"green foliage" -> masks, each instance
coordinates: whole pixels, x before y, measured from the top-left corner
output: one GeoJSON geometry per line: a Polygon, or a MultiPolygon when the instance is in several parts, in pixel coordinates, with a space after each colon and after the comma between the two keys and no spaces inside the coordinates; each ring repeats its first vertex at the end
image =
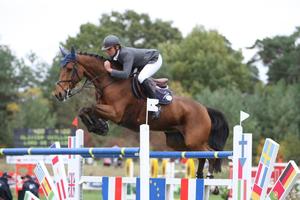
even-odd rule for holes
{"type": "Polygon", "coordinates": [[[14,128],[50,128],[54,127],[56,121],[55,114],[51,113],[49,107],[49,101],[46,99],[42,97],[41,89],[37,88],[31,88],[18,95],[20,96],[19,101],[19,107],[20,107],[18,112],[14,113],[15,116],[11,122],[11,127],[14,128]]]}
{"type": "Polygon", "coordinates": [[[81,25],[79,34],[75,37],[69,37],[66,42],[66,46],[69,48],[72,46],[74,46],[82,51],[95,52],[99,52],[103,40],[106,35],[110,34],[114,34],[120,37],[122,43],[126,46],[130,46],[144,48],[157,48],[160,43],[168,41],[173,42],[177,42],[181,40],[182,36],[179,30],[173,27],[171,22],[165,22],[161,20],[156,20],[154,21],[150,19],[149,15],[145,14],[139,14],[132,10],[128,10],[123,13],[115,12],[110,13],[112,14],[103,14],[99,21],[99,25],[95,25],[89,23],[81,25]]]}
{"type": "Polygon", "coordinates": [[[42,72],[39,67],[45,67],[44,64],[36,62],[37,57],[33,54],[29,55],[30,61],[32,65],[37,65],[35,70],[24,64],[23,60],[19,60],[13,55],[8,47],[4,46],[0,46],[0,62],[1,66],[0,71],[0,95],[1,99],[0,104],[0,118],[1,122],[0,127],[1,132],[0,139],[1,144],[6,145],[12,145],[12,139],[13,129],[22,127],[35,128],[52,127],[55,123],[55,114],[51,113],[49,107],[49,102],[47,99],[43,98],[40,89],[35,86],[40,85],[42,77],[38,75],[42,72]]]}
{"type": "Polygon", "coordinates": [[[267,66],[269,70],[267,74],[268,74],[268,83],[275,83],[282,79],[289,83],[299,83],[300,79],[300,44],[296,45],[295,42],[300,36],[300,27],[298,27],[294,33],[289,36],[275,36],[272,38],[266,38],[262,40],[257,40],[252,48],[257,48],[259,53],[254,57],[252,63],[261,60],[263,64],[267,66]]]}
{"type": "Polygon", "coordinates": [[[283,139],[288,132],[292,133],[300,137],[300,132],[299,101],[299,85],[287,85],[282,81],[274,85],[266,86],[263,90],[257,89],[253,96],[253,101],[248,105],[252,108],[251,113],[258,119],[259,123],[262,128],[260,133],[262,137],[270,137],[275,140],[279,141],[283,139]]]}
{"type": "Polygon", "coordinates": [[[242,91],[247,91],[251,90],[252,86],[257,80],[257,69],[252,66],[248,66],[242,63],[243,58],[241,52],[233,50],[230,46],[230,44],[225,37],[221,35],[216,31],[207,31],[202,27],[195,27],[191,33],[178,44],[173,44],[167,43],[162,46],[163,50],[162,49],[165,64],[164,65],[166,69],[166,74],[171,76],[174,80],[180,80],[184,88],[188,90],[191,94],[196,94],[206,87],[210,88],[211,90],[215,90],[219,88],[237,88],[242,91]]]}
{"type": "Polygon", "coordinates": [[[292,133],[288,133],[283,141],[280,142],[280,149],[282,152],[284,159],[284,161],[293,160],[297,163],[299,163],[300,161],[300,142],[299,137],[292,133]]]}
{"type": "Polygon", "coordinates": [[[0,72],[0,99],[1,97],[0,106],[0,121],[1,119],[0,128],[1,131],[0,136],[0,140],[1,144],[6,144],[10,142],[11,137],[8,132],[8,125],[9,123],[8,118],[11,114],[10,109],[14,109],[12,105],[17,100],[18,84],[21,82],[17,74],[18,69],[20,69],[20,64],[7,46],[0,45],[0,65],[1,63],[0,72]]]}
{"type": "Polygon", "coordinates": [[[232,149],[233,135],[232,131],[234,125],[239,124],[239,115],[240,109],[244,111],[251,114],[251,118],[247,120],[243,123],[243,127],[245,132],[255,133],[253,139],[255,144],[258,143],[259,136],[255,134],[259,133],[259,129],[261,129],[255,115],[251,111],[251,107],[247,105],[253,99],[253,95],[245,95],[240,91],[236,89],[228,89],[224,88],[213,91],[213,92],[207,88],[199,93],[196,97],[197,100],[207,107],[211,107],[223,112],[229,124],[230,130],[230,134],[227,141],[226,146],[228,150],[232,149]]]}

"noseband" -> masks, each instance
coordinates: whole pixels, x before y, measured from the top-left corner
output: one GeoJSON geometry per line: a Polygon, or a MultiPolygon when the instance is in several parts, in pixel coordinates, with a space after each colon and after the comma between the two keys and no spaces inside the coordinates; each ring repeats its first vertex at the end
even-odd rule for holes
{"type": "Polygon", "coordinates": [[[60,80],[56,82],[56,86],[57,85],[64,91],[66,95],[66,99],[71,97],[80,92],[86,85],[88,80],[85,80],[84,85],[80,87],[76,89],[77,88],[71,89],[70,90],[70,86],[71,84],[76,85],[75,79],[76,77],[79,81],[80,79],[80,78],[78,74],[77,63],[78,62],[73,62],[72,72],[71,77],[71,79],[67,80],[60,80]],[[61,83],[70,83],[68,89],[64,89],[61,83]]]}

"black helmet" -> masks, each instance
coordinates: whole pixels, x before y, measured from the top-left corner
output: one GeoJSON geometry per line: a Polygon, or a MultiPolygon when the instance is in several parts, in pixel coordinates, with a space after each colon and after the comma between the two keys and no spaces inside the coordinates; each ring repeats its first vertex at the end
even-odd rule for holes
{"type": "Polygon", "coordinates": [[[103,41],[102,48],[102,50],[106,50],[113,46],[118,45],[120,45],[120,41],[118,37],[114,35],[109,35],[105,37],[103,41]]]}

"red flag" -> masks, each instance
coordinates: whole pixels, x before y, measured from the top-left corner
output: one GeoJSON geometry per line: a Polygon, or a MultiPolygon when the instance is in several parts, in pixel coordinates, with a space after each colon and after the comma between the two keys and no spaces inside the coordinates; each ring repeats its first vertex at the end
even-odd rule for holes
{"type": "Polygon", "coordinates": [[[72,125],[78,128],[78,117],[75,117],[73,120],[72,125]]]}

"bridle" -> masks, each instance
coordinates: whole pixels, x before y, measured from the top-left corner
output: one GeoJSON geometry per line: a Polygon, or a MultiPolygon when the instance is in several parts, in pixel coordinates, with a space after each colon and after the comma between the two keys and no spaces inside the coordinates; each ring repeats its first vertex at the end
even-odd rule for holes
{"type": "Polygon", "coordinates": [[[71,78],[68,80],[60,80],[56,82],[56,86],[57,85],[66,93],[65,100],[71,97],[80,92],[84,87],[88,86],[88,79],[86,79],[84,83],[81,87],[77,88],[70,89],[71,84],[72,85],[76,85],[77,82],[75,82],[76,78],[79,80],[80,80],[80,78],[78,74],[78,69],[77,62],[72,62],[73,64],[71,78]],[[60,84],[62,83],[70,83],[68,89],[64,89],[64,87],[60,84]]]}
{"type": "MultiPolygon", "coordinates": [[[[79,73],[78,75],[78,70],[77,61],[73,62],[72,62],[73,64],[71,78],[68,80],[60,80],[56,82],[56,86],[57,85],[64,91],[66,95],[64,98],[64,100],[65,100],[79,93],[85,88],[86,88],[93,83],[93,81],[99,78],[100,78],[100,75],[96,76],[91,80],[86,79],[83,84],[83,85],[77,88],[70,89],[71,84],[72,85],[76,85],[77,82],[75,82],[76,78],[80,80],[79,73]],[[66,89],[60,84],[63,83],[70,83],[68,89],[66,89]]],[[[118,80],[112,79],[113,80],[100,88],[95,88],[98,93],[101,97],[102,96],[104,89],[116,82],[118,80]]]]}

